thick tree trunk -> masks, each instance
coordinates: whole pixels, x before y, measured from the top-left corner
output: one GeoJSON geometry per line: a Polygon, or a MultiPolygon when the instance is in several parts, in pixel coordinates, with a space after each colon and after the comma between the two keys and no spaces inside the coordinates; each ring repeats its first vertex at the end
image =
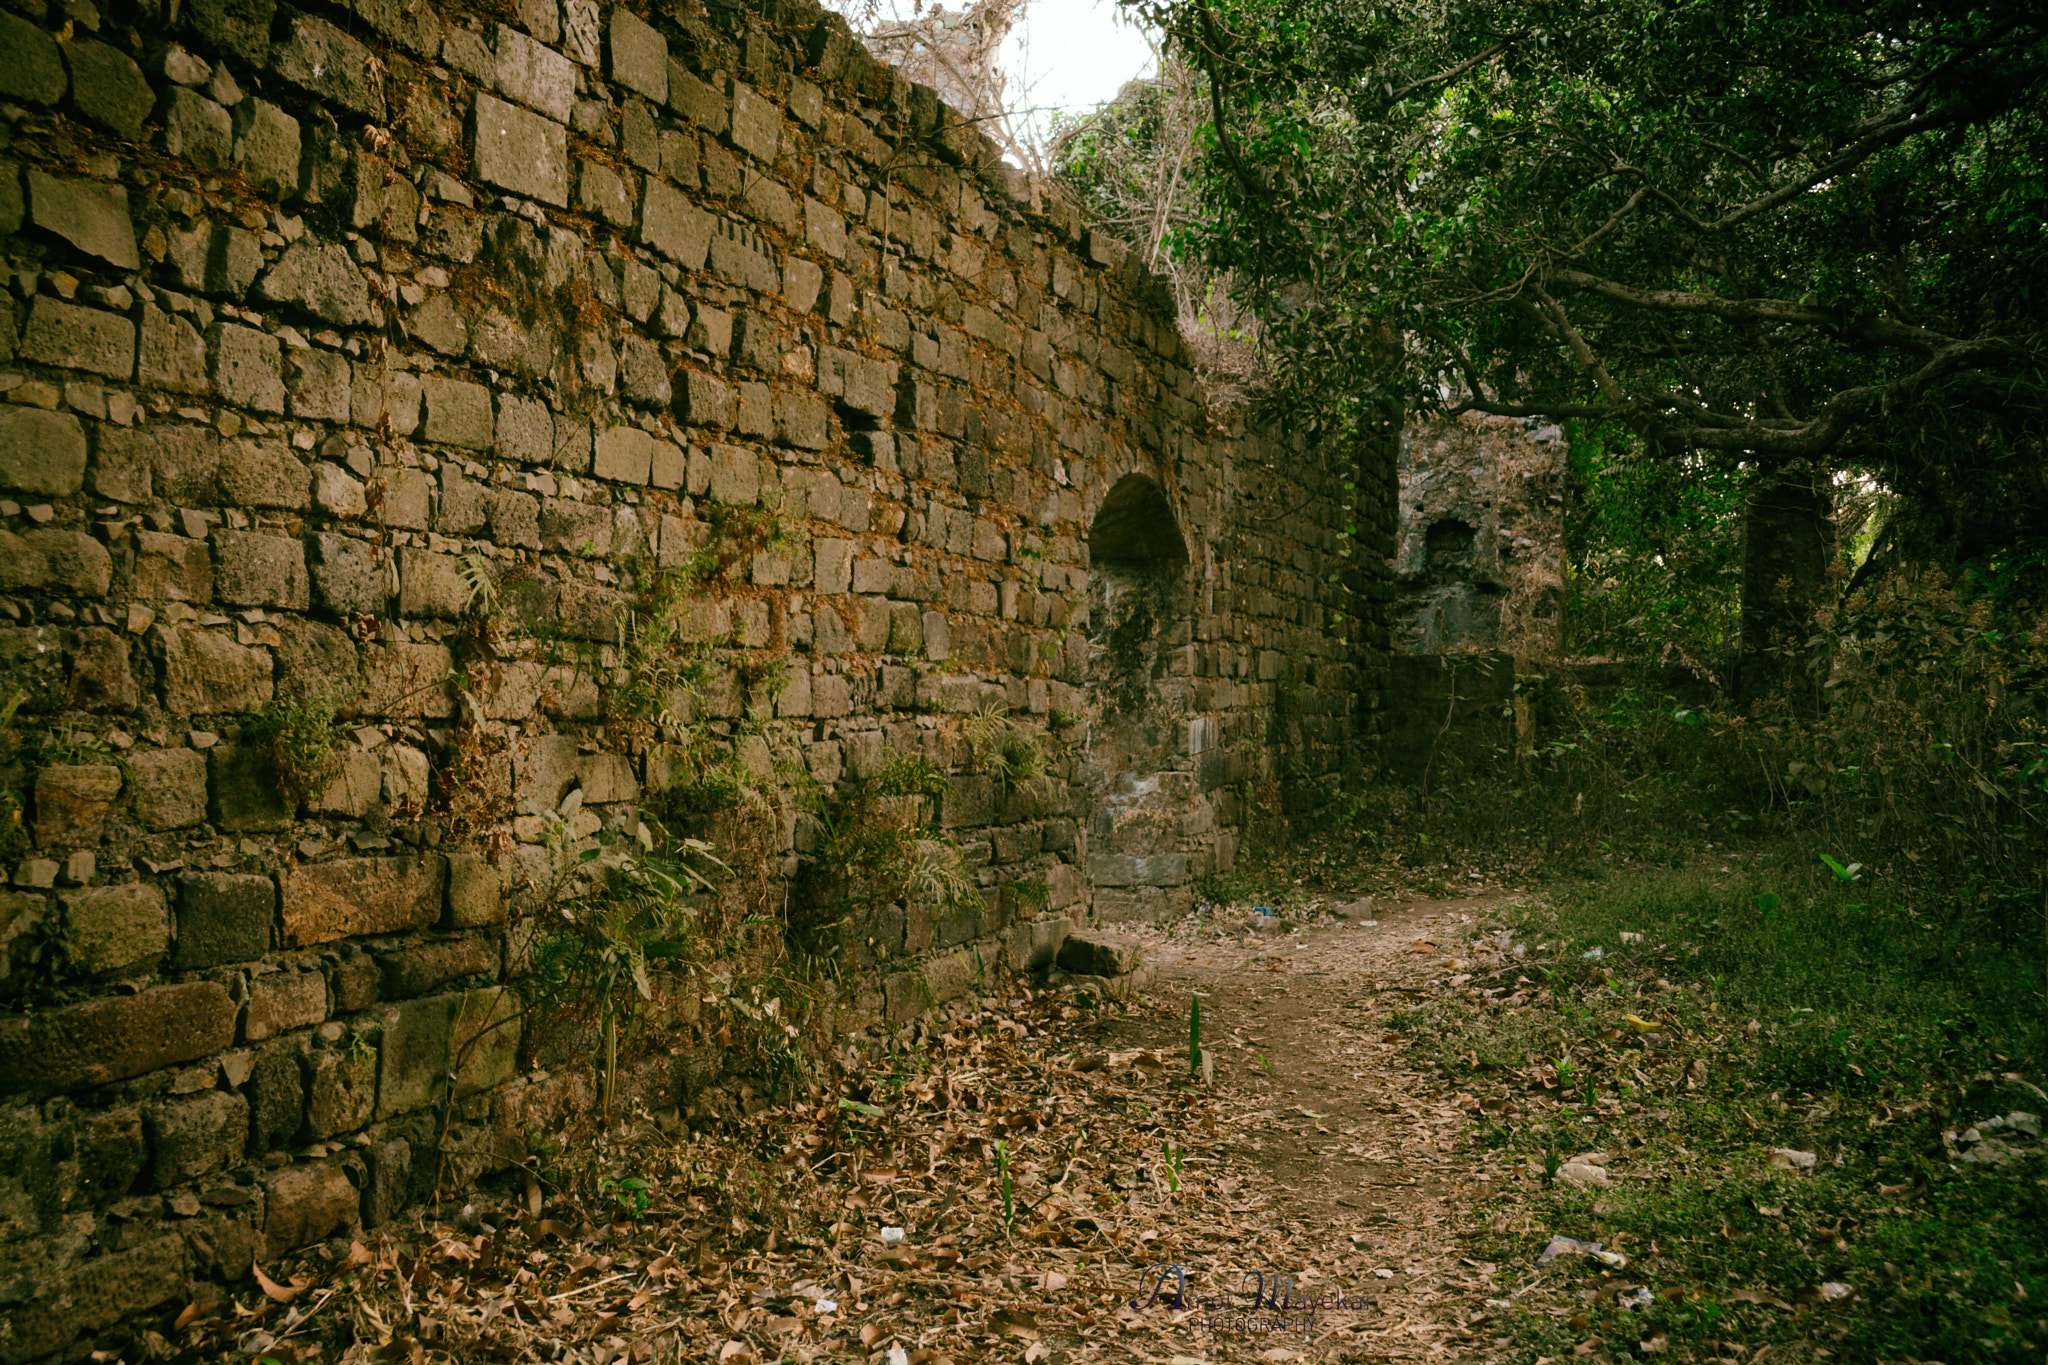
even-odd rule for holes
{"type": "Polygon", "coordinates": [[[1807,461],[1757,469],[1752,475],[1745,509],[1740,640],[1736,680],[1736,697],[1745,704],[1776,696],[1786,696],[1797,713],[1812,714],[1819,708],[1826,667],[1825,653],[1809,647],[1815,613],[1827,588],[1827,569],[1836,549],[1829,472],[1807,461]]]}

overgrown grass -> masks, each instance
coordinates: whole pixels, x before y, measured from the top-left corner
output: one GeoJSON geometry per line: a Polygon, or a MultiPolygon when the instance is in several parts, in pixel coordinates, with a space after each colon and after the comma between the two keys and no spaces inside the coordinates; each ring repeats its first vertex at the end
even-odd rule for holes
{"type": "Polygon", "coordinates": [[[2042,942],[2012,943],[1987,916],[1931,913],[1870,894],[1860,882],[1760,857],[1730,872],[1642,873],[1555,894],[1548,905],[1505,927],[1526,955],[1483,940],[1463,994],[1400,1017],[1416,1048],[1472,1096],[1473,1142],[1506,1171],[1505,1189],[1485,1200],[1475,1250],[1498,1262],[1509,1288],[1525,1286],[1547,1234],[1598,1240],[1632,1258],[1623,1271],[1568,1257],[1549,1275],[1566,1283],[1520,1297],[1502,1329],[1532,1351],[1565,1357],[1596,1335],[1608,1350],[1690,1361],[1751,1355],[1768,1344],[1840,1361],[2039,1362],[2048,1337],[2048,1171],[2039,1137],[2012,1138],[2009,1164],[1976,1164],[1956,1135],[1996,1115],[2048,1111],[2037,1085],[2044,1051],[2042,942]],[[1576,1156],[1610,1169],[1613,1186],[1578,1187],[1554,1174],[1576,1156]],[[1618,1296],[1641,1285],[1657,1296],[1646,1308],[1623,1311],[1618,1296]],[[1813,1153],[1812,1169],[1781,1169],[1772,1151],[1813,1153]],[[1821,1285],[1851,1285],[1853,1295],[1823,1300],[1821,1285]],[[1778,1301],[1742,1301],[1739,1290],[1778,1301]]]}

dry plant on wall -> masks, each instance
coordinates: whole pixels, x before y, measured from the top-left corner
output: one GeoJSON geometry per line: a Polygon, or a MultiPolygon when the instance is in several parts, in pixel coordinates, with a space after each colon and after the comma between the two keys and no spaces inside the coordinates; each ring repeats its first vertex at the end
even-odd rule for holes
{"type": "Polygon", "coordinates": [[[1053,174],[1079,202],[1086,223],[1128,243],[1148,268],[1168,278],[1173,294],[1181,341],[1212,400],[1228,405],[1240,404],[1262,386],[1266,373],[1257,318],[1236,299],[1229,275],[1214,273],[1198,255],[1176,252],[1174,238],[1195,216],[1202,136],[1212,121],[1205,76],[1183,59],[1163,55],[1157,75],[1128,81],[1115,98],[1080,118],[1056,118],[1048,160],[1053,174]]]}
{"type": "Polygon", "coordinates": [[[1002,148],[1005,157],[1036,177],[1049,173],[1049,163],[1030,121],[1029,88],[1016,86],[1000,64],[1001,49],[1028,7],[1030,0],[978,0],[958,10],[914,0],[910,16],[884,15],[878,0],[859,0],[842,9],[874,55],[898,68],[908,80],[933,87],[947,105],[982,129],[1002,148]]]}

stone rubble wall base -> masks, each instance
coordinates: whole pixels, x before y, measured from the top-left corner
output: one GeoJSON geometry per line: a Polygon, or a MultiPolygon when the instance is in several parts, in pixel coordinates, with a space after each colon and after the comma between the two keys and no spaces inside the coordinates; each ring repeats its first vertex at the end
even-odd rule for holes
{"type": "MultiPolygon", "coordinates": [[[[644,14],[587,0],[401,5],[388,0],[194,0],[104,14],[88,3],[0,12],[0,701],[20,696],[0,784],[22,810],[0,853],[0,1365],[89,1350],[91,1336],[323,1239],[382,1224],[430,1193],[502,1167],[597,1104],[589,1037],[543,1037],[531,1000],[557,846],[618,849],[686,816],[704,756],[770,792],[776,812],[755,883],[795,896],[816,841],[791,797],[800,782],[840,799],[905,756],[949,774],[940,820],[981,908],[886,905],[847,923],[834,951],[856,1008],[886,1027],[1013,971],[1047,971],[1096,922],[1181,915],[1269,801],[1304,810],[1367,767],[1382,725],[1395,499],[1393,446],[1308,450],[1210,410],[1177,334],[1170,289],[1060,197],[1001,163],[985,137],[803,0],[644,14]],[[1107,672],[1109,615],[1134,573],[1160,588],[1138,674],[1107,672]],[[970,738],[1001,715],[1038,759],[1029,781],[998,781],[970,738]],[[335,707],[329,760],[293,770],[287,738],[316,730],[335,707]],[[680,660],[704,665],[694,690],[661,674],[680,660]]],[[[618,1085],[666,1114],[725,1075],[714,1010],[676,995],[663,1022],[676,1052],[635,1060],[618,1085]]]]}

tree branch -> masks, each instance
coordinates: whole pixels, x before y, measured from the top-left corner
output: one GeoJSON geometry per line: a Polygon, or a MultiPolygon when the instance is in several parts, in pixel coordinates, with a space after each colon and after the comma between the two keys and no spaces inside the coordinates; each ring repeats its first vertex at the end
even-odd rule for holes
{"type": "Polygon", "coordinates": [[[1884,318],[1869,319],[1845,329],[1836,313],[1774,298],[1727,299],[1717,295],[1678,290],[1640,290],[1588,273],[1570,270],[1552,270],[1544,277],[1549,283],[1579,290],[1627,307],[1660,312],[1706,314],[1734,322],[1786,324],[1841,331],[1852,330],[1879,344],[1932,351],[1954,344],[1958,339],[1884,318]]]}

